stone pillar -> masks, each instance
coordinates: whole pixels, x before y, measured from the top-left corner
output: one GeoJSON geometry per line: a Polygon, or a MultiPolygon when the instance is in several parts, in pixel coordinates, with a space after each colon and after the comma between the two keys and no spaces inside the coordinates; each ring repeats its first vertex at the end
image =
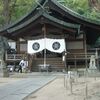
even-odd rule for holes
{"type": "Polygon", "coordinates": [[[4,57],[3,53],[4,54],[1,50],[0,52],[0,77],[9,77],[9,75],[6,64],[5,63],[3,57],[4,59],[4,57]]]}
{"type": "Polygon", "coordinates": [[[3,77],[3,68],[2,63],[3,63],[1,59],[0,62],[0,77],[3,77]]]}
{"type": "Polygon", "coordinates": [[[0,36],[0,62],[1,60],[0,64],[1,62],[0,69],[0,76],[3,77],[8,77],[9,75],[7,67],[5,63],[5,55],[6,51],[9,47],[7,40],[5,37],[0,36]]]}

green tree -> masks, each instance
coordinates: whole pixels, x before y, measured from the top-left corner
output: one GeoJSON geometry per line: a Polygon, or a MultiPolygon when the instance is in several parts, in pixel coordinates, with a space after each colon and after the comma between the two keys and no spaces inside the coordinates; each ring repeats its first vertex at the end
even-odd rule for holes
{"type": "MultiPolygon", "coordinates": [[[[82,0],[82,1],[81,0],[58,0],[58,1],[63,1],[63,2],[61,2],[64,6],[69,7],[71,9],[76,12],[79,13],[80,15],[82,15],[88,18],[93,20],[100,21],[100,10],[97,11],[97,10],[94,9],[94,7],[93,7],[91,9],[89,0],[82,0]]],[[[98,5],[100,4],[100,1],[99,0],[94,0],[94,1],[98,1],[98,5]]],[[[90,1],[93,1],[93,0],[90,1]]],[[[97,3],[96,3],[97,4],[97,3]]],[[[98,7],[98,6],[97,6],[98,7]]],[[[99,8],[98,9],[99,9],[99,8]]]]}
{"type": "MultiPolygon", "coordinates": [[[[36,2],[34,1],[36,0],[0,0],[0,16],[1,14],[0,19],[0,27],[5,25],[6,23],[6,25],[10,23],[12,23],[19,19],[26,14],[30,12],[30,11],[34,6],[36,2]]],[[[94,5],[91,9],[90,2],[88,1],[99,1],[95,4],[98,5],[100,4],[100,0],[57,0],[61,2],[60,3],[64,4],[63,5],[68,7],[74,11],[82,15],[83,16],[84,16],[93,20],[97,20],[100,21],[100,11],[99,9],[98,11],[94,9],[94,5]]],[[[100,6],[97,6],[98,10],[99,8],[98,7],[100,6]]]]}
{"type": "Polygon", "coordinates": [[[0,26],[2,26],[12,23],[17,20],[30,11],[33,7],[35,3],[34,0],[0,0],[0,15],[1,13],[0,20],[0,26]]]}

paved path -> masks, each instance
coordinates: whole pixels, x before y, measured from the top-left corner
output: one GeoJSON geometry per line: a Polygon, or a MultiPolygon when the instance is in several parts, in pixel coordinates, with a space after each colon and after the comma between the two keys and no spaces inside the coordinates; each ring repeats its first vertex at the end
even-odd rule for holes
{"type": "Polygon", "coordinates": [[[22,79],[12,83],[10,83],[4,86],[0,86],[0,100],[23,100],[23,98],[24,98],[31,93],[42,87],[48,83],[49,82],[53,80],[54,79],[56,78],[53,76],[40,76],[36,77],[32,78],[33,77],[29,78],[22,78],[22,79]]]}

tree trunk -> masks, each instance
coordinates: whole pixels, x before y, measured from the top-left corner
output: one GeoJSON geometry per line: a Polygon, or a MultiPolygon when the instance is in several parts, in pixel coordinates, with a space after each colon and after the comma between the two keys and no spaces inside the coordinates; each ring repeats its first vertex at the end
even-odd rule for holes
{"type": "Polygon", "coordinates": [[[96,0],[88,0],[89,2],[89,6],[96,10],[96,11],[100,11],[100,1],[96,0]]]}
{"type": "Polygon", "coordinates": [[[10,20],[9,21],[10,17],[10,1],[12,0],[3,0],[3,10],[4,22],[5,25],[8,25],[10,20]]]}

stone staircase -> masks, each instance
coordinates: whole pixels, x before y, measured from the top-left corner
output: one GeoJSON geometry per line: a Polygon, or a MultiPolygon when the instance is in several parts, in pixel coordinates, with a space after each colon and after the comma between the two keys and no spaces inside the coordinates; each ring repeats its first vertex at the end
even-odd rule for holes
{"type": "MultiPolygon", "coordinates": [[[[46,64],[49,64],[52,71],[55,71],[60,72],[64,70],[64,64],[62,60],[62,58],[61,58],[55,57],[57,58],[46,58],[46,64]]],[[[39,67],[40,63],[42,66],[44,63],[44,58],[37,58],[36,63],[36,68],[34,65],[33,70],[34,71],[39,71],[39,67]]]]}

